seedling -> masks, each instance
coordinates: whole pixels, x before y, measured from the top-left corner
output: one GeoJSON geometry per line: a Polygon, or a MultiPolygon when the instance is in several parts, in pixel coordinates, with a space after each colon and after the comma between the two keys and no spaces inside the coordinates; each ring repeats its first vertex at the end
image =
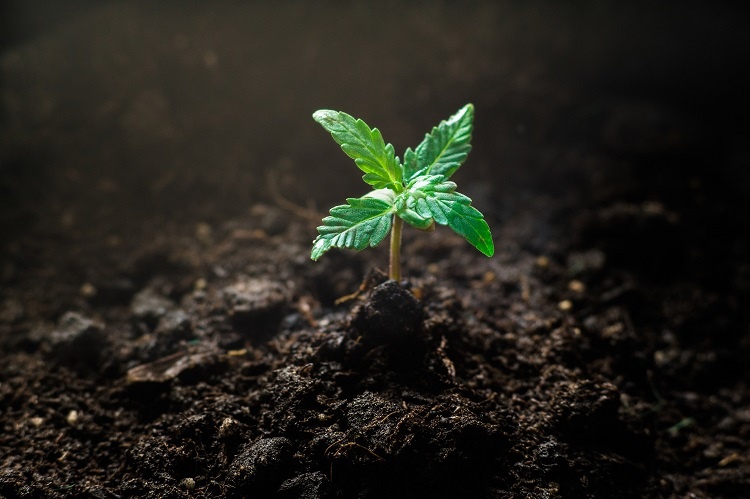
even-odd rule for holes
{"type": "Polygon", "coordinates": [[[470,142],[473,126],[474,109],[472,104],[467,104],[451,117],[434,128],[413,151],[410,147],[405,151],[403,164],[395,154],[393,145],[385,143],[379,130],[370,128],[366,123],[343,112],[328,110],[317,110],[312,117],[327,130],[346,153],[365,174],[362,179],[375,190],[359,198],[347,198],[347,204],[333,207],[317,229],[319,234],[313,243],[311,258],[316,260],[332,247],[360,250],[378,245],[391,232],[389,277],[397,281],[401,280],[400,250],[403,221],[421,230],[433,230],[435,223],[448,226],[488,257],[494,255],[494,245],[489,227],[481,213],[471,205],[471,198],[456,192],[457,185],[449,179],[466,159],[471,148],[470,142]]]}

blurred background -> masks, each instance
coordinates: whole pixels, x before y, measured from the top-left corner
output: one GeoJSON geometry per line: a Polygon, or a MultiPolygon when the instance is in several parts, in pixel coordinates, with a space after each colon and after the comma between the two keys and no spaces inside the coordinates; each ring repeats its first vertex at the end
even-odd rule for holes
{"type": "Polygon", "coordinates": [[[742,3],[692,2],[538,1],[398,2],[394,1],[162,2],[24,0],[3,2],[0,17],[0,117],[0,227],[6,242],[30,234],[80,239],[91,237],[138,241],[167,225],[192,229],[197,221],[215,224],[244,213],[257,202],[273,203],[271,185],[288,200],[320,211],[366,191],[359,172],[310,116],[318,108],[343,110],[379,128],[400,154],[421,140],[425,132],[469,101],[476,105],[474,151],[455,180],[494,221],[519,208],[544,211],[544,204],[523,205],[523,196],[546,196],[575,210],[614,198],[637,202],[656,200],[669,210],[709,203],[734,224],[747,192],[750,154],[745,93],[750,86],[750,32],[742,3]]]}

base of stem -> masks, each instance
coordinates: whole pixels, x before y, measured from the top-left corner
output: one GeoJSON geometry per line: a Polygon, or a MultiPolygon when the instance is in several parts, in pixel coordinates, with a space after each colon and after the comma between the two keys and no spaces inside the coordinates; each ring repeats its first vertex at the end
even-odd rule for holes
{"type": "Polygon", "coordinates": [[[390,259],[389,278],[399,283],[401,279],[400,251],[403,220],[395,214],[394,216],[391,232],[390,259]]]}

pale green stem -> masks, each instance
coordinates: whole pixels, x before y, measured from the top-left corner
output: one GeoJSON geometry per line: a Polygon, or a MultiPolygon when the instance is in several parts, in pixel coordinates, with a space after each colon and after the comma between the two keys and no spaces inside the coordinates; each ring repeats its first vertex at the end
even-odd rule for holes
{"type": "Polygon", "coordinates": [[[401,241],[401,237],[403,222],[401,218],[394,214],[394,219],[392,224],[390,254],[390,270],[389,275],[390,279],[400,282],[401,278],[400,251],[401,241]]]}

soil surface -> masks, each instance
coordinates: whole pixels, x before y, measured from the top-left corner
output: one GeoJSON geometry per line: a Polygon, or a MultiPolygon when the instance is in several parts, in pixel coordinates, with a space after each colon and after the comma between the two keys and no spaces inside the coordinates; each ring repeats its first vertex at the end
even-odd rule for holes
{"type": "Polygon", "coordinates": [[[577,2],[567,8],[556,2],[348,3],[72,2],[67,9],[39,0],[7,4],[3,17],[0,217],[0,497],[17,497],[522,498],[738,498],[750,496],[750,223],[745,213],[750,183],[746,94],[750,40],[746,16],[729,4],[577,2]],[[404,231],[404,282],[386,280],[387,247],[360,252],[331,251],[315,263],[309,260],[310,244],[327,207],[367,191],[356,168],[309,116],[317,108],[342,109],[378,127],[399,152],[468,101],[476,105],[474,152],[454,178],[492,227],[497,253],[489,260],[448,230],[404,231]]]}

